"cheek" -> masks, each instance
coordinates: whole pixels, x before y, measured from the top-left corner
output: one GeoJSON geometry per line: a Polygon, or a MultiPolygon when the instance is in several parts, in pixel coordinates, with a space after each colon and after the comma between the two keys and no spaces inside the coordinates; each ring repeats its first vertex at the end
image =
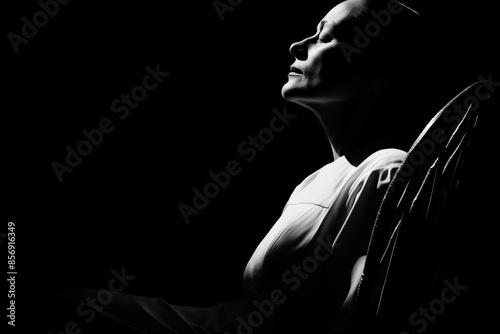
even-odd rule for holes
{"type": "Polygon", "coordinates": [[[338,43],[323,51],[319,56],[321,64],[320,70],[321,72],[317,74],[325,84],[332,85],[346,84],[353,81],[357,81],[360,74],[358,63],[348,62],[341,49],[338,43]]]}

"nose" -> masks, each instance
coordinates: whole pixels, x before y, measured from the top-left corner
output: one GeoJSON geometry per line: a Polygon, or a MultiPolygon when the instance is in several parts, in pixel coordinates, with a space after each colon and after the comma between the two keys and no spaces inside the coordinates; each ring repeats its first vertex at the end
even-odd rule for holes
{"type": "Polygon", "coordinates": [[[307,59],[308,54],[307,43],[310,38],[307,38],[303,40],[298,42],[293,43],[290,47],[289,52],[298,60],[299,60],[303,61],[307,59]]]}

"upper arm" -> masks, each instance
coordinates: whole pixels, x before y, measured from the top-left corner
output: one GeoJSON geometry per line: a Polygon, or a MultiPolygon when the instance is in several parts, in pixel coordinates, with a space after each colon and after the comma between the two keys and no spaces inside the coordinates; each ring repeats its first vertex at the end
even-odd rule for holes
{"type": "Polygon", "coordinates": [[[338,231],[330,231],[335,235],[331,235],[333,253],[328,265],[329,277],[329,286],[336,292],[331,295],[336,299],[335,303],[342,314],[349,309],[356,289],[359,283],[364,266],[364,261],[372,231],[380,206],[390,183],[399,165],[394,165],[373,170],[368,176],[353,183],[349,190],[346,206],[345,215],[334,217],[343,221],[338,231]]]}

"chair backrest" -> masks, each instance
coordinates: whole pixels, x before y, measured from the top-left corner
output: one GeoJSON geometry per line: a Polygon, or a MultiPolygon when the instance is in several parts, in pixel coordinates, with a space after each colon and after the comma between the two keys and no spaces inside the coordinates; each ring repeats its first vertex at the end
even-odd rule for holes
{"type": "Polygon", "coordinates": [[[356,332],[361,332],[365,329],[371,331],[381,324],[393,323],[398,332],[405,329],[396,319],[402,319],[406,321],[411,313],[417,310],[421,302],[427,300],[437,284],[443,283],[439,279],[439,255],[442,244],[442,237],[446,232],[445,205],[453,194],[457,187],[467,148],[478,118],[479,100],[474,94],[483,82],[477,82],[466,88],[435,115],[425,128],[409,150],[407,157],[391,182],[378,213],[369,244],[366,261],[361,282],[358,288],[352,326],[356,332]]]}

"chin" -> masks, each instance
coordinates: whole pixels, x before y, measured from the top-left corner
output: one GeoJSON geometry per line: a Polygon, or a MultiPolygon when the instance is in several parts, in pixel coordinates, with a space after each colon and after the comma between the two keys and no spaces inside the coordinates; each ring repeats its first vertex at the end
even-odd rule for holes
{"type": "Polygon", "coordinates": [[[285,84],[282,88],[281,90],[281,94],[284,99],[288,101],[289,101],[289,91],[285,84]]]}
{"type": "Polygon", "coordinates": [[[299,99],[301,94],[299,94],[297,87],[293,86],[290,82],[288,82],[282,87],[281,92],[281,94],[284,99],[290,102],[295,102],[295,100],[299,99]]]}

